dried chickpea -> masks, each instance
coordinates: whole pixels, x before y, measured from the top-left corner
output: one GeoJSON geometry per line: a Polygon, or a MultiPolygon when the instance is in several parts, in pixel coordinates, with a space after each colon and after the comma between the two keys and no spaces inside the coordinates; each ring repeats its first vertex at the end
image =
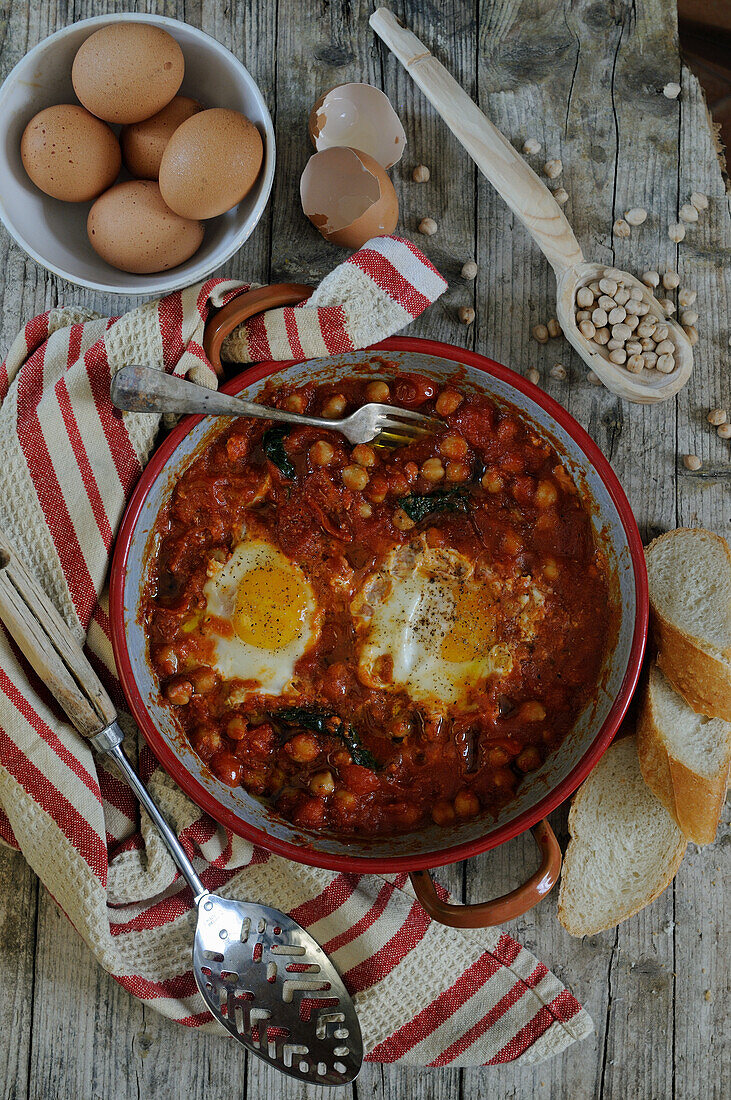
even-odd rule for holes
{"type": "Polygon", "coordinates": [[[328,466],[333,459],[335,454],[333,446],[326,441],[320,440],[315,443],[310,447],[309,456],[313,464],[320,466],[328,466]]]}
{"type": "Polygon", "coordinates": [[[439,395],[436,400],[435,409],[438,415],[443,416],[448,416],[455,412],[463,400],[463,396],[456,391],[448,389],[444,389],[439,395]]]}
{"type": "Polygon", "coordinates": [[[731,423],[726,422],[718,426],[716,430],[718,436],[722,439],[727,439],[731,438],[731,423]]]}
{"type": "Polygon", "coordinates": [[[471,790],[463,789],[456,794],[454,801],[454,809],[457,816],[467,818],[476,816],[480,811],[480,802],[476,795],[471,790]]]}
{"type": "Polygon", "coordinates": [[[397,529],[405,532],[414,528],[416,522],[412,520],[403,509],[399,508],[394,512],[393,519],[393,524],[397,529]]]}
{"type": "Polygon", "coordinates": [[[328,398],[325,403],[322,413],[323,417],[332,419],[341,417],[345,411],[346,405],[346,398],[341,394],[335,394],[328,398]]]}
{"type": "Polygon", "coordinates": [[[714,426],[719,426],[725,423],[728,419],[726,410],[721,408],[714,408],[709,411],[707,418],[708,423],[714,426]]]}
{"type": "Polygon", "coordinates": [[[549,337],[556,338],[560,336],[562,331],[558,321],[554,318],[550,318],[547,324],[547,328],[549,333],[549,337]]]}
{"type": "Polygon", "coordinates": [[[374,466],[376,462],[376,454],[372,447],[366,444],[357,444],[353,449],[351,456],[354,462],[363,467],[370,468],[374,466]]]}
{"type": "Polygon", "coordinates": [[[474,308],[467,306],[461,306],[458,310],[458,317],[461,322],[466,325],[470,325],[474,322],[476,314],[474,308]]]}
{"type": "Polygon", "coordinates": [[[420,471],[421,476],[427,481],[436,482],[441,480],[445,475],[444,467],[440,459],[436,458],[429,458],[422,465],[420,471]]]}
{"type": "Polygon", "coordinates": [[[390,397],[390,390],[388,385],[383,381],[374,381],[369,383],[366,389],[366,395],[368,402],[387,402],[390,397]]]}
{"type": "Polygon", "coordinates": [[[532,330],[532,335],[537,342],[544,344],[548,342],[549,336],[547,325],[542,324],[536,324],[532,330]]]}
{"type": "Polygon", "coordinates": [[[439,444],[439,450],[442,455],[448,458],[457,459],[462,459],[467,455],[468,449],[467,441],[461,436],[455,433],[448,433],[442,439],[439,444]]]}
{"type": "Polygon", "coordinates": [[[361,466],[355,464],[344,467],[341,472],[341,477],[346,488],[356,491],[361,491],[365,488],[369,481],[369,476],[366,470],[361,466]]]}
{"type": "Polygon", "coordinates": [[[702,465],[701,459],[697,456],[693,454],[687,454],[682,457],[682,461],[685,468],[691,471],[696,471],[700,469],[702,465]]]}

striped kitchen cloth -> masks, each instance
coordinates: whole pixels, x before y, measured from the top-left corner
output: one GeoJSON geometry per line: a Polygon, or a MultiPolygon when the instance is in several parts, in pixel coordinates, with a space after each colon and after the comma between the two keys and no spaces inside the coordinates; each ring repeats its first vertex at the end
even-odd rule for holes
{"type": "MultiPolygon", "coordinates": [[[[81,641],[120,711],[126,748],[210,890],[283,909],[305,925],[333,958],[356,1000],[369,1060],[438,1066],[538,1061],[560,1051],[593,1030],[589,1016],[557,978],[527,950],[501,931],[458,932],[432,922],[416,901],[404,874],[388,876],[339,874],[289,862],[232,835],[199,810],[160,769],[126,712],[112,657],[105,582],[110,552],[126,501],[154,445],[158,424],[151,416],[118,413],[109,403],[109,376],[125,362],[143,362],[215,386],[215,377],[202,349],[202,331],[208,312],[242,290],[243,284],[214,279],[111,319],[73,308],[56,308],[30,321],[16,339],[0,372],[0,523],[81,641]]],[[[20,850],[104,968],[127,990],[166,1016],[193,1028],[217,1029],[198,994],[191,968],[190,893],[130,790],[93,755],[0,629],[0,838],[20,850]]],[[[377,238],[334,270],[304,306],[274,311],[249,322],[229,340],[225,356],[241,360],[305,358],[367,346],[402,328],[445,290],[445,281],[413,244],[394,238],[377,238]]]]}

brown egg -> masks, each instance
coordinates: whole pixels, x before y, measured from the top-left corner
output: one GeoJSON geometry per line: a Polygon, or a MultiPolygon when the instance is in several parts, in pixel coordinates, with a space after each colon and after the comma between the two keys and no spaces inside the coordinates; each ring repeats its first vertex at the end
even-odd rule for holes
{"type": "Polygon", "coordinates": [[[314,154],[308,162],[301,177],[300,188],[302,206],[305,214],[325,238],[335,244],[354,249],[361,247],[370,238],[392,233],[398,221],[398,201],[392,182],[381,165],[372,157],[356,149],[331,147],[314,154]]]}
{"type": "Polygon", "coordinates": [[[118,22],[101,28],[84,41],[75,56],[72,69],[73,87],[82,104],[93,114],[109,122],[127,124],[138,122],[154,115],[170,102],[182,83],[184,72],[184,61],[181,48],[173,37],[161,28],[141,22],[118,22]]]}
{"type": "Polygon", "coordinates": [[[205,229],[200,222],[183,218],[171,211],[164,202],[157,182],[132,180],[118,184],[107,191],[93,204],[88,217],[87,230],[92,247],[109,264],[124,271],[145,274],[174,268],[191,257],[201,244],[205,229]]]}
{"type": "Polygon", "coordinates": [[[134,177],[144,179],[157,179],[163,153],[174,131],[186,120],[203,109],[201,105],[193,99],[183,96],[175,96],[161,111],[146,120],[126,126],[122,129],[120,137],[124,162],[129,171],[134,177]]]}
{"type": "Polygon", "coordinates": [[[249,119],[234,110],[215,108],[195,114],[176,129],[163,154],[159,175],[161,193],[169,206],[183,217],[208,219],[217,216],[237,205],[251,189],[259,172],[263,157],[263,144],[259,132],[249,119]]]}
{"type": "Polygon", "coordinates": [[[49,107],[38,113],[26,126],[21,139],[21,156],[25,170],[35,185],[48,195],[69,202],[83,202],[96,198],[112,184],[119,173],[121,165],[120,147],[115,134],[107,125],[80,106],[67,104],[49,107]]]}

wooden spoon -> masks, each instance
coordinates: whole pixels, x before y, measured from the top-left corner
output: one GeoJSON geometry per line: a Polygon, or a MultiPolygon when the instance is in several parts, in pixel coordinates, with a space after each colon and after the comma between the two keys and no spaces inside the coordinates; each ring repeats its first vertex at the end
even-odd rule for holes
{"type": "Polygon", "coordinates": [[[554,269],[557,281],[557,318],[565,336],[581,357],[610,390],[630,401],[649,404],[667,400],[679,391],[689,378],[693,365],[692,347],[682,327],[666,317],[659,303],[650,290],[629,273],[621,272],[626,288],[639,287],[652,315],[668,327],[670,339],[675,346],[675,368],[668,375],[649,369],[637,374],[611,362],[604,348],[586,339],[579,330],[575,316],[578,288],[603,278],[606,265],[587,262],[567,220],[551,193],[523,158],[416,36],[402,25],[387,8],[379,8],[370,16],[370,25],[400,61],[487,178],[528,230],[554,269]]]}

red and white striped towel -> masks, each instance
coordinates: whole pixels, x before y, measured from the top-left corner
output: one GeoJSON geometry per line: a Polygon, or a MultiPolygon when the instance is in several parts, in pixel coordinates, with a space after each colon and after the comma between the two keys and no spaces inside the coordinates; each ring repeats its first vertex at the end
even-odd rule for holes
{"type": "MultiPolygon", "coordinates": [[[[405,875],[386,876],[339,874],[290,863],[228,833],[196,808],[157,765],[126,713],[112,658],[104,583],[111,547],[127,498],[153,446],[157,426],[141,414],[118,415],[109,402],[109,375],[125,362],[140,361],[216,384],[200,344],[207,313],[241,290],[243,284],[212,280],[113,319],[71,308],[54,309],[30,321],[16,339],[0,372],[0,524],[35,572],[80,640],[86,637],[89,656],[121,712],[127,751],[171,822],[208,889],[281,908],[307,927],[334,959],[355,998],[370,1060],[439,1066],[536,1061],[556,1053],[593,1030],[587,1013],[546,967],[508,935],[493,929],[476,932],[451,931],[430,920],[415,900],[405,875]]],[[[190,963],[189,892],[129,789],[94,757],[0,629],[0,838],[19,848],[100,962],[125,988],[168,1017],[191,1027],[215,1028],[196,990],[190,963]]],[[[238,359],[310,357],[372,344],[404,326],[442,293],[446,284],[429,262],[409,242],[386,237],[372,241],[327,277],[307,304],[254,319],[228,342],[238,359]]]]}

